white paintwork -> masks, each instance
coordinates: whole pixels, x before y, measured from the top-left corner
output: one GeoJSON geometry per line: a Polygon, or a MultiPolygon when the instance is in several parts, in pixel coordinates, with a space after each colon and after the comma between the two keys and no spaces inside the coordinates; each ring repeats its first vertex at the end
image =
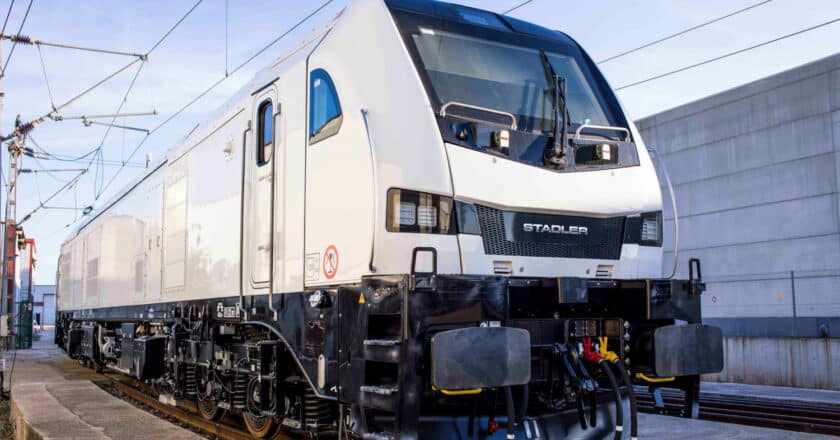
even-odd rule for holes
{"type": "MultiPolygon", "coordinates": [[[[613,265],[613,278],[660,277],[662,249],[624,245],[620,260],[588,260],[485,255],[479,236],[394,233],[385,231],[386,194],[389,188],[417,190],[508,209],[601,216],[635,214],[662,209],[658,180],[643,144],[639,143],[641,167],[561,174],[443,143],[432,107],[388,9],[381,0],[356,0],[333,22],[287,56],[265,69],[226,103],[210,121],[193,130],[154,171],[139,179],[80,226],[62,246],[59,268],[58,305],[60,310],[152,303],[257,294],[272,292],[300,292],[306,287],[356,282],[364,275],[409,273],[412,249],[421,246],[437,249],[439,273],[493,275],[493,261],[510,261],[515,275],[594,277],[598,264],[613,265]],[[310,146],[307,133],[309,71],[326,69],[336,86],[344,116],[339,133],[310,146]],[[275,114],[274,151],[270,164],[257,168],[255,155],[258,132],[258,105],[265,99],[272,99],[275,114]],[[326,279],[322,265],[325,251],[332,245],[339,251],[339,267],[334,279],[326,279]],[[367,132],[361,110],[367,110],[367,132]],[[273,204],[274,222],[269,224],[273,204]],[[273,249],[274,261],[266,257],[273,249]]],[[[634,139],[640,139],[634,125],[630,124],[634,139]]]]}

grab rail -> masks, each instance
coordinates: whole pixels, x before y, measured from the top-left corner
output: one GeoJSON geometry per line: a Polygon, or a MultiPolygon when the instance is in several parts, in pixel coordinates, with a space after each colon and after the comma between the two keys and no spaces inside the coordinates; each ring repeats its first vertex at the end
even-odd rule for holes
{"type": "Polygon", "coordinates": [[[372,202],[373,210],[372,223],[372,240],[369,261],[369,270],[372,272],[376,272],[376,268],[374,264],[374,257],[376,241],[376,236],[378,212],[377,206],[379,194],[378,193],[378,178],[374,147],[373,146],[367,118],[368,110],[362,107],[361,112],[369,146],[372,171],[373,181],[373,190],[374,196],[372,202]]]}
{"type": "MultiPolygon", "coordinates": [[[[463,103],[454,101],[450,101],[443,105],[440,110],[440,116],[446,117],[446,111],[449,107],[454,105],[470,109],[482,111],[507,117],[511,119],[510,129],[517,130],[517,123],[516,116],[511,113],[488,108],[463,103]]],[[[476,122],[482,122],[489,123],[486,121],[477,121],[473,118],[468,118],[476,122]]]]}
{"type": "Polygon", "coordinates": [[[603,130],[618,131],[625,133],[625,138],[624,142],[630,142],[630,132],[627,128],[614,126],[608,126],[589,124],[584,124],[579,126],[575,132],[574,139],[580,139],[581,131],[585,128],[590,128],[603,130]]]}

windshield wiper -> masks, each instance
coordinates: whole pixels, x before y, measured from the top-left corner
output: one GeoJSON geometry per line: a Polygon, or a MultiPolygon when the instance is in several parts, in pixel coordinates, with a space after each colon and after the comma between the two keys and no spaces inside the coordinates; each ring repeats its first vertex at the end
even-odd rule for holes
{"type": "Polygon", "coordinates": [[[557,74],[544,50],[540,49],[540,57],[548,81],[551,86],[553,97],[552,109],[553,113],[553,126],[552,145],[548,145],[544,154],[544,159],[547,164],[558,169],[565,169],[568,165],[565,151],[567,143],[567,125],[569,120],[569,116],[566,101],[566,82],[565,78],[557,74]],[[562,117],[562,125],[560,121],[562,117]]]}

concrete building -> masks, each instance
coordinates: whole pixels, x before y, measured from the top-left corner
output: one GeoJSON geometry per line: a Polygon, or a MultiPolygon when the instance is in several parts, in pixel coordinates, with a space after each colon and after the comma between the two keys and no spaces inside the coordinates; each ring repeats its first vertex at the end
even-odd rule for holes
{"type": "Polygon", "coordinates": [[[43,330],[45,326],[54,326],[56,313],[56,285],[43,285],[35,284],[33,291],[33,319],[37,326],[37,330],[43,330]]]}
{"type": "MultiPolygon", "coordinates": [[[[836,55],[636,121],[646,142],[662,154],[675,189],[680,220],[679,274],[686,276],[689,257],[700,257],[708,289],[702,300],[705,321],[722,327],[727,338],[727,368],[717,379],[771,384],[840,389],[840,362],[840,336],[840,132],[840,55],[836,55]]],[[[666,249],[673,249],[673,217],[669,205],[665,213],[666,249]]],[[[674,253],[668,252],[663,263],[668,274],[674,253]]]]}

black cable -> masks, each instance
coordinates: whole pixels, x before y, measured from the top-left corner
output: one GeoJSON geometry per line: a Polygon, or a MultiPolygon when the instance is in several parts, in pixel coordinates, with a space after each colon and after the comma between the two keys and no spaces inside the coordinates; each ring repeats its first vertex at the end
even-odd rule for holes
{"type": "Polygon", "coordinates": [[[513,440],[515,437],[515,413],[516,411],[512,391],[512,387],[508,386],[509,387],[505,387],[505,394],[507,417],[507,440],[513,440]]]}
{"type": "MultiPolygon", "coordinates": [[[[2,71],[0,71],[0,77],[5,76],[6,70],[9,63],[11,59],[18,41],[16,39],[13,43],[8,56],[3,66],[2,71]]],[[[18,30],[17,35],[19,37],[21,33],[29,14],[34,0],[30,0],[28,5],[24,16],[18,30]]]]}
{"type": "Polygon", "coordinates": [[[623,409],[622,398],[616,378],[608,362],[603,360],[600,360],[599,364],[607,377],[611,387],[613,389],[615,401],[615,406],[616,422],[614,440],[621,440],[623,429],[623,409]]]}
{"type": "Polygon", "coordinates": [[[527,0],[523,2],[501,13],[502,15],[506,15],[530,3],[534,1],[535,0],[527,0]]]}
{"type": "Polygon", "coordinates": [[[766,4],[771,2],[773,0],[765,0],[741,9],[716,18],[712,20],[693,26],[689,28],[661,38],[607,58],[597,62],[597,64],[602,64],[630,54],[652,46],[674,38],[726,19],[766,4]]]}
{"type": "Polygon", "coordinates": [[[631,440],[636,440],[638,433],[638,424],[636,400],[632,380],[623,361],[620,359],[616,359],[614,363],[618,368],[627,388],[630,407],[630,418],[631,416],[630,425],[631,425],[630,429],[631,433],[630,436],[631,440]]]}
{"type": "Polygon", "coordinates": [[[95,147],[86,153],[82,155],[75,158],[63,155],[57,155],[49,152],[36,141],[31,134],[27,136],[28,140],[32,142],[35,147],[40,150],[45,154],[48,155],[51,160],[53,159],[61,161],[72,162],[79,161],[93,154],[97,151],[98,147],[95,147]]]}
{"type": "Polygon", "coordinates": [[[516,418],[517,423],[521,423],[527,415],[527,411],[529,404],[529,385],[530,384],[526,383],[522,385],[522,398],[520,402],[519,413],[516,418]]]}
{"type": "Polygon", "coordinates": [[[700,62],[664,73],[653,76],[645,79],[621,86],[615,89],[617,91],[632,87],[688,70],[717,61],[752,50],[795,36],[826,26],[834,23],[840,21],[840,17],[835,19],[828,21],[788,34],[760,43],[700,62]]]}

